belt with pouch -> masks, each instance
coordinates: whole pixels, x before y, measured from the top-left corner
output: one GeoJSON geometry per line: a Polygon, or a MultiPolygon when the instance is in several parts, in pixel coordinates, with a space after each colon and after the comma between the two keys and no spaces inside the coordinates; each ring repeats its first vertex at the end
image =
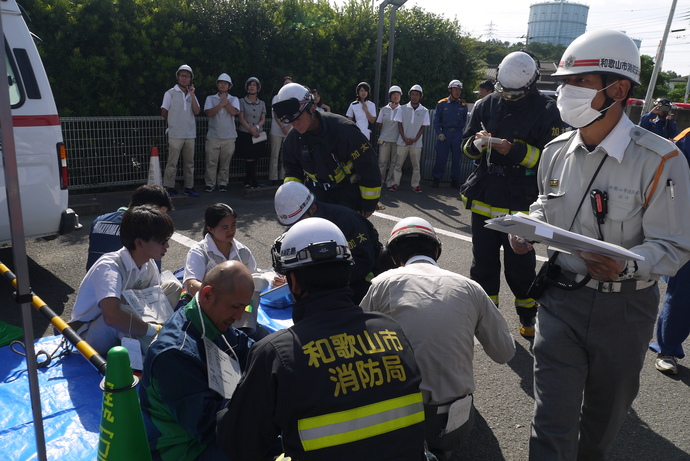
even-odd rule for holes
{"type": "Polygon", "coordinates": [[[473,395],[471,394],[466,394],[450,402],[436,406],[436,414],[445,414],[449,413],[450,408],[454,403],[467,397],[473,395]]]}
{"type": "Polygon", "coordinates": [[[462,129],[460,128],[447,128],[443,130],[450,133],[453,133],[462,131],[462,129]]]}
{"type": "MultiPolygon", "coordinates": [[[[656,281],[630,280],[606,282],[602,282],[592,279],[584,286],[604,293],[629,293],[648,288],[656,284],[656,281]]],[[[584,276],[577,274],[575,277],[575,282],[579,282],[585,278],[584,276]]]]}

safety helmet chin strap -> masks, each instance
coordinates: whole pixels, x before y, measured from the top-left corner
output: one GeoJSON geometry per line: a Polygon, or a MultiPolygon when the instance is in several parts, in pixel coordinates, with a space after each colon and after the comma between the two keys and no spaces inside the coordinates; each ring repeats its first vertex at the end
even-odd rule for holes
{"type": "Polygon", "coordinates": [[[300,291],[296,294],[293,290],[292,280],[288,273],[288,275],[286,276],[286,280],[292,294],[293,298],[297,301],[301,300],[307,293],[306,292],[302,287],[300,287],[300,291]]]}

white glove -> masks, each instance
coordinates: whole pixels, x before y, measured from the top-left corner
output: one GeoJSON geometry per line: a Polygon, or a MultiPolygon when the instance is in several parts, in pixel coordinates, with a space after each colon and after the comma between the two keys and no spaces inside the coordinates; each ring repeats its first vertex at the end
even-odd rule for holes
{"type": "Polygon", "coordinates": [[[445,141],[446,139],[446,138],[445,134],[442,133],[438,135],[438,140],[441,141],[445,141]]]}

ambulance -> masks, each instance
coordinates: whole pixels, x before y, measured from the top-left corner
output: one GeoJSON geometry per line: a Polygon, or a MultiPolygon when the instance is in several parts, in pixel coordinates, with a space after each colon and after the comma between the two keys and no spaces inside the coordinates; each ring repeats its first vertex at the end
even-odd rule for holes
{"type": "MultiPolygon", "coordinates": [[[[25,238],[50,237],[68,233],[80,227],[77,215],[68,206],[68,175],[65,151],[58,114],[46,73],[31,35],[15,0],[0,0],[0,7],[6,57],[7,84],[0,83],[0,89],[6,92],[8,85],[18,177],[25,238]]],[[[3,161],[0,165],[0,245],[11,241],[4,167],[6,162],[4,150],[3,161]]],[[[0,107],[0,123],[10,118],[6,107],[0,107]]]]}

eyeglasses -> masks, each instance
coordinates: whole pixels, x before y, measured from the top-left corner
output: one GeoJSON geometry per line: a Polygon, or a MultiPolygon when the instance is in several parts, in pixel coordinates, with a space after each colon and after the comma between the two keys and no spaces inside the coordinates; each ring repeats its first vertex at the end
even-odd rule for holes
{"type": "Polygon", "coordinates": [[[166,239],[165,241],[161,242],[157,240],[153,239],[151,240],[161,245],[162,246],[164,246],[169,243],[170,239],[166,239]]]}
{"type": "Polygon", "coordinates": [[[187,79],[191,78],[191,75],[187,74],[178,74],[178,77],[181,78],[187,78],[187,79]]]}

